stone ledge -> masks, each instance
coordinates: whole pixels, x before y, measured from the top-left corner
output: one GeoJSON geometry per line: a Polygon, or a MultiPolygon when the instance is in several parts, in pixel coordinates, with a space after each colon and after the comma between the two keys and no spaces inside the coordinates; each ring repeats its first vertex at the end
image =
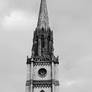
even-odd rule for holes
{"type": "Polygon", "coordinates": [[[32,83],[34,86],[35,87],[51,87],[53,83],[55,86],[59,86],[59,81],[57,80],[52,80],[54,79],[50,80],[27,80],[26,82],[26,86],[30,86],[32,83]]]}

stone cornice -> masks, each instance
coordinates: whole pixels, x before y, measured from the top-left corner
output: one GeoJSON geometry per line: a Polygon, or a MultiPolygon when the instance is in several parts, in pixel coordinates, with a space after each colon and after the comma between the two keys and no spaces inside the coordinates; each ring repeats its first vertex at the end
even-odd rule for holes
{"type": "Polygon", "coordinates": [[[35,56],[37,57],[28,58],[27,56],[27,64],[31,64],[31,62],[37,63],[36,64],[36,65],[40,63],[42,64],[47,63],[46,65],[49,64],[51,64],[51,62],[54,62],[54,64],[59,64],[59,62],[58,57],[53,56],[52,58],[48,56],[35,56]]]}
{"type": "Polygon", "coordinates": [[[36,66],[40,65],[41,66],[47,66],[51,65],[51,62],[34,62],[34,64],[32,65],[36,66]]]}
{"type": "Polygon", "coordinates": [[[56,85],[54,86],[59,86],[59,81],[57,80],[52,79],[52,84],[56,85]]]}
{"type": "Polygon", "coordinates": [[[51,87],[52,83],[51,80],[45,80],[39,81],[41,80],[38,81],[34,80],[33,83],[34,87],[51,87]]]}

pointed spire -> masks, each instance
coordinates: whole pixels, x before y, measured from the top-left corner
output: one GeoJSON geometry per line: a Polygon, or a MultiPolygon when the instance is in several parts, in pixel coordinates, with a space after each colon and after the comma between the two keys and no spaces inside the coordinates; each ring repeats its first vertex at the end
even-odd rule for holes
{"type": "Polygon", "coordinates": [[[42,28],[42,27],[46,29],[49,28],[49,22],[48,13],[47,9],[46,0],[41,0],[40,8],[38,20],[37,28],[42,28]]]}

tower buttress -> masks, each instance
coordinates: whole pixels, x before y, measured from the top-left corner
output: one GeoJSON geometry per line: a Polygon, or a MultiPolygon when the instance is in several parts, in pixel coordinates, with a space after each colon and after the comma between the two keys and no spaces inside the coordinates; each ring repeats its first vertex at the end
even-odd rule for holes
{"type": "Polygon", "coordinates": [[[37,26],[34,32],[33,43],[32,49],[32,53],[31,58],[28,58],[27,56],[27,61],[28,71],[26,85],[26,92],[54,92],[56,87],[57,86],[59,85],[59,81],[56,79],[55,78],[55,67],[56,69],[55,65],[57,64],[57,65],[59,64],[58,57],[56,57],[54,56],[53,39],[53,31],[50,29],[49,24],[48,12],[47,9],[46,0],[41,0],[40,8],[39,13],[38,21],[37,26]]]}

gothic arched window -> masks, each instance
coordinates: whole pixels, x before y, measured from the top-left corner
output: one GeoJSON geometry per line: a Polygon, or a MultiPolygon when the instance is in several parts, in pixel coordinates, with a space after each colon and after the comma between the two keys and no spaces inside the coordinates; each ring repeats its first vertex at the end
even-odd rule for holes
{"type": "Polygon", "coordinates": [[[35,56],[39,55],[38,54],[38,36],[36,36],[36,40],[34,44],[34,48],[35,56]]]}
{"type": "Polygon", "coordinates": [[[44,47],[44,35],[42,35],[41,38],[41,45],[43,49],[44,47]]]}
{"type": "Polygon", "coordinates": [[[46,92],[43,90],[39,91],[42,92],[46,92]]]}

